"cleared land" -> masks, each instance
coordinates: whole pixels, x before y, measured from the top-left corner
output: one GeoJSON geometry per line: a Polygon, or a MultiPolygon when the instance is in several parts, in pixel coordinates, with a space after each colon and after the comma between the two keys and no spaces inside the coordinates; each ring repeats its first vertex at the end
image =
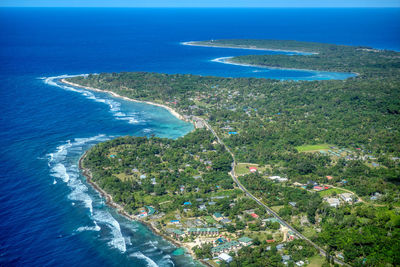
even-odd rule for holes
{"type": "Polygon", "coordinates": [[[325,150],[329,149],[332,145],[326,144],[318,144],[316,145],[304,145],[296,147],[296,148],[298,152],[310,152],[314,151],[325,150]]]}
{"type": "Polygon", "coordinates": [[[235,171],[236,175],[241,176],[241,175],[250,174],[250,167],[256,167],[258,172],[264,172],[266,169],[266,167],[259,167],[259,165],[258,164],[244,163],[238,163],[235,168],[235,171]]]}
{"type": "Polygon", "coordinates": [[[332,195],[335,191],[337,195],[343,193],[348,192],[350,191],[340,189],[338,188],[332,188],[322,191],[318,192],[318,194],[322,197],[330,196],[331,195],[332,195]]]}

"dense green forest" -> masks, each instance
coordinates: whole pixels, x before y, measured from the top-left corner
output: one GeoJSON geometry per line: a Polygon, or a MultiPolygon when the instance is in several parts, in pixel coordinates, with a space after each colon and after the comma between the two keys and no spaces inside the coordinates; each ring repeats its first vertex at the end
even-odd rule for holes
{"type": "MultiPolygon", "coordinates": [[[[73,83],[115,92],[126,97],[166,104],[191,119],[198,117],[205,119],[234,153],[237,161],[258,164],[267,168],[263,173],[243,176],[241,182],[270,206],[284,206],[279,211],[280,215],[288,221],[295,217],[307,216],[307,228],[319,229],[309,237],[330,251],[343,254],[346,261],[356,266],[366,264],[370,266],[397,266],[400,261],[396,252],[400,250],[399,244],[400,224],[400,186],[400,53],[367,48],[291,41],[253,40],[217,40],[203,45],[249,47],[316,52],[308,55],[270,55],[242,56],[231,59],[236,62],[286,68],[301,68],[321,70],[355,72],[359,76],[343,80],[315,81],[281,81],[268,79],[204,77],[192,75],[145,73],[106,73],[68,78],[73,83]],[[310,181],[325,183],[351,190],[365,201],[337,208],[327,207],[319,194],[290,186],[295,182],[306,183],[310,181]],[[324,151],[299,152],[298,146],[324,144],[347,151],[345,156],[328,154],[324,151]],[[288,183],[278,184],[266,179],[270,175],[279,175],[290,178],[288,183]],[[375,194],[379,195],[378,200],[369,200],[375,194]],[[296,207],[291,207],[288,202],[297,202],[296,207]],[[334,177],[329,182],[327,176],[334,177]]],[[[215,192],[215,184],[229,191],[234,187],[228,173],[232,159],[206,130],[198,130],[174,141],[165,139],[124,137],[93,147],[84,163],[94,172],[94,180],[133,210],[144,203],[138,192],[149,193],[158,198],[178,191],[181,185],[185,185],[188,192],[207,194],[215,192]],[[121,180],[121,173],[132,175],[132,168],[148,174],[158,182],[155,186],[146,180],[141,185],[121,180]],[[213,163],[209,167],[195,159],[195,155],[213,163]],[[201,174],[202,182],[192,177],[201,174]],[[168,160],[169,164],[169,169],[162,168],[168,160]],[[107,157],[114,153],[118,156],[113,158],[107,157]]],[[[257,257],[262,257],[265,252],[249,249],[240,252],[234,262],[257,266],[257,257]]],[[[177,201],[164,210],[179,208],[179,202],[195,199],[195,193],[176,196],[177,201]]],[[[233,218],[237,211],[222,203],[217,207],[233,218]]],[[[299,224],[299,231],[306,231],[299,224]]]]}
{"type": "Polygon", "coordinates": [[[154,137],[150,138],[144,137],[120,137],[97,145],[89,151],[83,162],[83,166],[91,170],[94,182],[113,196],[113,200],[124,205],[127,211],[133,213],[136,209],[145,205],[156,205],[166,199],[174,201],[160,208],[163,211],[175,210],[182,207],[183,202],[190,201],[195,203],[194,199],[212,192],[225,189],[233,189],[233,182],[227,173],[230,169],[232,158],[220,145],[212,144],[214,138],[210,132],[203,130],[198,130],[176,140],[154,137]],[[145,199],[144,195],[152,195],[145,199]],[[169,197],[176,194],[174,198],[169,197]]]}

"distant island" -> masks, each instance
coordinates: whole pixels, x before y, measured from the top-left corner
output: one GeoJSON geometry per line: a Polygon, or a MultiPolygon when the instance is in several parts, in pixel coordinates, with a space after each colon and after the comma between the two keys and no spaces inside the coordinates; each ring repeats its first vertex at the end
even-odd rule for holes
{"type": "Polygon", "coordinates": [[[159,234],[183,247],[196,258],[208,265],[235,266],[330,266],[334,264],[347,264],[357,266],[395,266],[399,263],[400,237],[400,53],[369,48],[290,41],[260,40],[215,40],[189,43],[195,45],[303,52],[295,55],[255,55],[234,57],[231,61],[245,64],[287,68],[301,68],[358,73],[357,77],[344,80],[314,81],[282,81],[270,79],[206,77],[191,75],[147,73],[143,72],[105,73],[67,78],[62,81],[88,89],[110,92],[117,96],[165,106],[182,119],[193,122],[196,127],[194,131],[176,140],[154,137],[121,137],[96,145],[81,158],[80,165],[89,181],[108,198],[108,202],[130,218],[143,221],[159,234]]]}

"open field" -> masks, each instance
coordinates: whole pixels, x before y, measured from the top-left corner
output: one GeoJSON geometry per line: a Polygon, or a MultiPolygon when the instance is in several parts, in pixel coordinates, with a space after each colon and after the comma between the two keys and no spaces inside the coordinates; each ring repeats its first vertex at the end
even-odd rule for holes
{"type": "Polygon", "coordinates": [[[330,196],[331,195],[335,192],[337,193],[335,194],[339,194],[343,193],[348,192],[348,191],[337,188],[330,188],[330,189],[318,192],[318,194],[322,197],[330,196]]]}
{"type": "Polygon", "coordinates": [[[322,266],[323,262],[324,264],[325,259],[319,255],[315,255],[317,256],[314,256],[310,258],[309,259],[309,264],[306,266],[311,267],[318,267],[322,266]]]}
{"type": "Polygon", "coordinates": [[[241,176],[241,175],[250,174],[249,166],[250,167],[256,167],[258,172],[264,172],[266,169],[266,167],[259,167],[259,165],[258,164],[244,163],[238,163],[235,167],[235,169],[236,175],[241,176]]]}
{"type": "Polygon", "coordinates": [[[297,151],[300,152],[309,152],[322,150],[326,150],[330,148],[332,146],[328,144],[318,144],[316,145],[304,145],[296,147],[297,151]]]}

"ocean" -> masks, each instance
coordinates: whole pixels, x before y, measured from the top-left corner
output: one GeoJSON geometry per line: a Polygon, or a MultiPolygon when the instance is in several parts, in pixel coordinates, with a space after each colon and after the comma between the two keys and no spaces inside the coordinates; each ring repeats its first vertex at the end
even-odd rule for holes
{"type": "Polygon", "coordinates": [[[187,255],[174,255],[176,248],[170,243],[155,235],[145,225],[127,220],[106,205],[104,199],[86,183],[78,168],[78,160],[85,150],[99,142],[123,135],[147,136],[152,134],[176,139],[192,130],[193,126],[174,117],[167,111],[159,107],[117,99],[103,93],[91,92],[58,84],[57,79],[64,76],[91,73],[130,71],[142,71],[222,76],[227,77],[256,77],[296,80],[345,79],[349,74],[308,71],[276,70],[221,64],[213,59],[239,55],[267,53],[263,51],[183,46],[182,41],[233,38],[283,39],[369,46],[381,49],[400,50],[400,9],[198,9],[40,8],[0,8],[0,147],[0,262],[0,266],[195,266],[195,262],[187,255]]]}

